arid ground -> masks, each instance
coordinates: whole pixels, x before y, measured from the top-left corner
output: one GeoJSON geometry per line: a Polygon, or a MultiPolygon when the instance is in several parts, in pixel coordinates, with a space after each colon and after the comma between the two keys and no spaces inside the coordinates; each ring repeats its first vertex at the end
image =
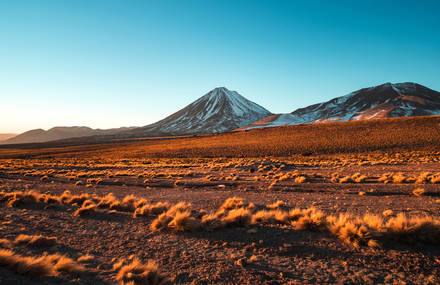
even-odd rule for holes
{"type": "Polygon", "coordinates": [[[340,283],[374,284],[378,283],[439,284],[440,272],[440,153],[431,145],[419,145],[412,150],[406,148],[344,153],[300,153],[287,156],[225,157],[220,154],[216,157],[164,157],[142,156],[136,143],[136,156],[126,156],[130,143],[112,146],[112,151],[93,150],[71,151],[58,155],[59,151],[3,149],[0,170],[0,284],[52,284],[67,283],[90,284],[117,284],[121,282],[139,284],[317,284],[340,283]]]}

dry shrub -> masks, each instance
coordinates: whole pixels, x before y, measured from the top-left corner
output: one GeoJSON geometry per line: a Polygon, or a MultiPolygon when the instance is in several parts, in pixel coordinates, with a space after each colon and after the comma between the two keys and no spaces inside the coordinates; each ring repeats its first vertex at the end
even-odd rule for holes
{"type": "Polygon", "coordinates": [[[438,174],[432,176],[431,179],[431,183],[436,184],[436,183],[440,183],[440,173],[436,173],[438,174]]]}
{"type": "Polygon", "coordinates": [[[276,180],[274,181],[268,186],[268,190],[274,190],[277,186],[277,181],[276,180]]]}
{"type": "Polygon", "coordinates": [[[13,243],[15,245],[23,245],[35,247],[49,247],[54,245],[58,242],[57,241],[56,237],[45,237],[41,235],[30,235],[20,234],[20,235],[16,237],[13,243]]]}
{"type": "Polygon", "coordinates": [[[162,213],[153,221],[150,227],[152,231],[160,231],[166,229],[170,221],[171,222],[173,218],[166,213],[162,213]]]}
{"type": "Polygon", "coordinates": [[[85,268],[72,259],[63,255],[57,254],[53,254],[51,255],[45,255],[41,256],[43,257],[49,262],[50,262],[53,268],[56,272],[74,274],[79,274],[85,272],[85,268]]]}
{"type": "Polygon", "coordinates": [[[82,193],[84,194],[76,195],[72,195],[69,200],[68,198],[64,203],[70,205],[76,204],[80,205],[84,203],[86,200],[90,200],[90,195],[86,193],[82,193]]]}
{"type": "Polygon", "coordinates": [[[335,183],[339,183],[340,175],[339,173],[332,173],[331,177],[330,181],[331,179],[331,182],[335,183]]]}
{"type": "Polygon", "coordinates": [[[382,174],[378,179],[378,182],[382,182],[386,184],[389,183],[393,181],[393,174],[391,173],[386,173],[382,174]]]}
{"type": "Polygon", "coordinates": [[[121,211],[130,212],[134,212],[137,207],[141,207],[148,202],[144,199],[139,198],[133,195],[129,195],[124,197],[122,201],[115,200],[110,206],[110,209],[113,209],[121,211]]]}
{"type": "Polygon", "coordinates": [[[192,206],[190,203],[180,202],[170,208],[165,212],[159,215],[152,223],[150,227],[153,231],[157,231],[169,229],[175,231],[191,231],[199,229],[201,226],[201,222],[198,218],[194,216],[195,212],[192,210],[192,206]]]}
{"type": "Polygon", "coordinates": [[[307,181],[307,177],[305,176],[299,176],[295,178],[294,182],[297,183],[305,183],[307,181]]]}
{"type": "Polygon", "coordinates": [[[409,218],[402,213],[399,213],[396,217],[390,218],[385,225],[386,228],[385,235],[387,238],[400,241],[412,244],[413,243],[418,243],[422,242],[434,244],[440,244],[440,220],[425,216],[426,217],[415,217],[409,218]]]}
{"type": "Polygon", "coordinates": [[[97,203],[97,207],[102,208],[110,208],[111,205],[115,203],[118,199],[115,197],[113,193],[110,193],[108,194],[100,199],[101,200],[97,203]]]}
{"type": "Polygon", "coordinates": [[[393,215],[393,211],[389,209],[385,210],[382,212],[382,214],[384,217],[388,217],[393,215]]]}
{"type": "Polygon", "coordinates": [[[227,212],[227,214],[221,219],[223,226],[245,226],[249,225],[251,221],[252,213],[248,208],[239,208],[237,209],[233,209],[227,212]]]}
{"type": "Polygon", "coordinates": [[[238,197],[232,197],[227,199],[226,199],[219,209],[221,211],[229,211],[229,210],[241,208],[245,206],[245,203],[243,199],[238,197]]]}
{"type": "Polygon", "coordinates": [[[402,173],[398,173],[392,176],[393,183],[403,183],[408,182],[407,177],[402,173]]]}
{"type": "MultiPolygon", "coordinates": [[[[329,216],[327,219],[327,227],[330,232],[345,242],[357,248],[361,245],[367,245],[373,247],[378,246],[378,242],[373,239],[372,231],[369,227],[367,223],[359,219],[355,219],[351,218],[348,214],[341,214],[337,217],[333,216],[329,216]]],[[[373,216],[367,216],[371,219],[373,216]]]]}
{"type": "Polygon", "coordinates": [[[262,210],[257,212],[252,216],[251,220],[253,224],[261,223],[276,224],[283,224],[287,223],[289,219],[289,215],[288,212],[281,210],[277,209],[279,210],[272,209],[274,210],[262,210]]]}
{"type": "Polygon", "coordinates": [[[12,246],[11,240],[10,242],[8,239],[0,239],[0,248],[11,248],[12,246]]]}
{"type": "Polygon", "coordinates": [[[294,219],[298,217],[298,212],[294,210],[289,212],[290,219],[292,219],[291,224],[298,230],[310,230],[314,231],[322,229],[326,225],[325,217],[324,213],[314,208],[308,208],[310,209],[300,210],[301,214],[297,220],[294,219]]]}
{"type": "Polygon", "coordinates": [[[175,231],[193,231],[199,229],[201,226],[201,221],[191,216],[191,212],[190,211],[186,211],[182,212],[178,211],[179,212],[176,212],[172,220],[168,223],[168,227],[171,229],[175,231]]]}
{"type": "Polygon", "coordinates": [[[117,268],[121,266],[116,276],[116,280],[133,284],[147,284],[152,285],[171,284],[167,277],[160,273],[157,266],[153,261],[149,260],[147,264],[143,264],[138,258],[134,258],[132,262],[126,265],[118,264],[117,268]]]}
{"type": "Polygon", "coordinates": [[[426,191],[422,188],[417,188],[412,191],[413,195],[418,196],[422,196],[425,192],[426,191]]]}
{"type": "Polygon", "coordinates": [[[354,182],[351,176],[346,176],[342,178],[339,178],[338,182],[341,183],[350,183],[354,182]]]}
{"type": "Polygon", "coordinates": [[[284,207],[288,206],[287,205],[284,201],[280,200],[277,201],[272,204],[268,205],[265,206],[269,209],[278,209],[284,207]]]}
{"type": "Polygon", "coordinates": [[[154,204],[146,204],[136,209],[133,215],[133,217],[143,216],[154,215],[158,215],[162,213],[167,211],[170,206],[171,205],[167,202],[158,202],[154,204]]]}
{"type": "Polygon", "coordinates": [[[431,175],[432,176],[430,172],[423,172],[417,177],[415,182],[418,184],[422,184],[430,182],[431,179],[431,175]]]}
{"type": "Polygon", "coordinates": [[[93,255],[87,254],[85,255],[83,255],[77,258],[77,262],[82,263],[88,263],[94,261],[95,257],[93,255]]]}
{"type": "Polygon", "coordinates": [[[10,250],[0,250],[0,266],[5,267],[10,270],[17,272],[19,274],[31,276],[57,276],[62,273],[79,274],[84,272],[85,268],[80,265],[73,260],[65,256],[57,254],[47,255],[46,254],[39,257],[21,256],[10,250]]]}
{"type": "Polygon", "coordinates": [[[361,183],[365,182],[365,181],[367,178],[367,176],[363,175],[362,174],[358,172],[358,173],[353,174],[351,177],[352,180],[357,183],[361,183]]]}
{"type": "Polygon", "coordinates": [[[80,217],[91,215],[95,213],[96,211],[94,210],[98,207],[96,205],[92,203],[93,204],[87,203],[88,204],[84,205],[80,208],[75,211],[73,215],[76,216],[82,216],[80,217]]]}
{"type": "Polygon", "coordinates": [[[18,191],[17,191],[9,193],[5,193],[4,198],[3,196],[2,201],[6,201],[8,206],[11,207],[16,207],[23,206],[36,203],[39,201],[39,193],[33,190],[32,190],[24,192],[18,191]]]}

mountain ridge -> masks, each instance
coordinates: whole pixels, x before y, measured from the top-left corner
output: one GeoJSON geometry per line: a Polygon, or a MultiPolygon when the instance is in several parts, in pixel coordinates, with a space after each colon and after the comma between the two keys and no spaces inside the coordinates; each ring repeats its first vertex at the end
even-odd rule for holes
{"type": "Polygon", "coordinates": [[[83,126],[72,126],[70,127],[58,126],[45,130],[40,128],[27,131],[13,137],[0,142],[2,144],[9,144],[32,143],[45,142],[64,139],[81,137],[85,137],[97,135],[112,135],[124,131],[134,128],[132,127],[127,127],[107,129],[93,129],[89,127],[83,126]]]}
{"type": "Polygon", "coordinates": [[[276,126],[327,122],[328,121],[344,121],[373,119],[395,117],[426,116],[435,115],[440,115],[440,93],[424,86],[413,82],[395,83],[388,82],[383,84],[375,86],[360,89],[343,96],[337,97],[327,101],[311,105],[303,108],[299,108],[290,113],[281,114],[264,123],[257,121],[241,129],[246,129],[276,126]]]}

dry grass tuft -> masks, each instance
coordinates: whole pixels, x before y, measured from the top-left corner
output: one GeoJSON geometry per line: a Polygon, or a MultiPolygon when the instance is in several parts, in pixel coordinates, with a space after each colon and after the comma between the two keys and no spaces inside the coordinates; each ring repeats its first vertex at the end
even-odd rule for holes
{"type": "Polygon", "coordinates": [[[77,258],[77,262],[82,263],[89,263],[93,261],[94,261],[95,257],[93,255],[87,254],[85,255],[83,255],[77,258]]]}
{"type": "Polygon", "coordinates": [[[299,176],[295,178],[294,181],[296,183],[305,183],[307,181],[307,177],[305,176],[299,176]]]}
{"type": "Polygon", "coordinates": [[[412,191],[413,195],[418,196],[422,196],[425,192],[426,191],[422,188],[417,188],[412,191]]]}
{"type": "Polygon", "coordinates": [[[277,209],[282,208],[287,206],[287,205],[284,201],[280,200],[276,201],[275,203],[267,205],[265,206],[269,209],[277,209]]]}
{"type": "Polygon", "coordinates": [[[180,212],[181,211],[176,212],[172,220],[168,223],[168,227],[173,230],[176,231],[193,231],[199,229],[201,226],[201,221],[191,216],[191,212],[187,210],[188,211],[180,212]]]}
{"type": "Polygon", "coordinates": [[[356,173],[352,175],[351,178],[354,182],[359,183],[364,183],[367,178],[367,176],[363,175],[360,173],[356,173]]]}
{"type": "Polygon", "coordinates": [[[0,239],[0,248],[12,248],[12,244],[11,241],[10,241],[7,239],[0,239]]]}
{"type": "Polygon", "coordinates": [[[251,220],[253,224],[261,223],[276,224],[284,224],[288,222],[289,218],[288,212],[274,209],[275,210],[262,210],[257,212],[253,215],[251,220]]]}
{"type": "Polygon", "coordinates": [[[125,283],[138,284],[160,285],[163,284],[171,284],[167,277],[160,273],[157,266],[153,261],[149,260],[147,264],[143,264],[138,258],[134,258],[132,262],[126,265],[122,265],[124,261],[115,264],[114,268],[116,269],[120,267],[115,280],[121,281],[125,283]]]}
{"type": "Polygon", "coordinates": [[[143,216],[156,215],[162,214],[162,213],[167,211],[170,207],[170,204],[167,202],[158,202],[154,204],[146,204],[140,207],[136,208],[135,213],[134,211],[133,217],[143,216]]]}
{"type": "Polygon", "coordinates": [[[385,233],[386,237],[390,239],[408,243],[412,244],[421,242],[433,244],[440,244],[440,220],[435,219],[431,217],[415,217],[409,218],[402,213],[399,213],[396,217],[390,218],[385,225],[385,233]]]}
{"type": "Polygon", "coordinates": [[[294,219],[298,217],[297,211],[294,210],[289,212],[290,219],[292,219],[291,224],[298,230],[310,230],[314,231],[322,229],[325,225],[325,214],[321,211],[314,208],[310,208],[301,211],[300,217],[296,220],[294,219]]]}
{"type": "Polygon", "coordinates": [[[46,255],[46,254],[39,257],[21,256],[10,250],[0,250],[0,266],[5,267],[8,269],[23,275],[34,276],[57,276],[63,273],[76,274],[84,273],[85,268],[77,263],[73,260],[65,256],[58,254],[46,255]]]}
{"type": "Polygon", "coordinates": [[[245,226],[249,225],[251,221],[252,213],[249,209],[241,207],[242,208],[233,209],[227,212],[227,214],[221,219],[223,226],[245,226]]]}
{"type": "Polygon", "coordinates": [[[58,242],[57,241],[56,237],[45,237],[41,235],[31,235],[19,234],[21,235],[17,236],[13,243],[15,245],[23,245],[35,247],[49,247],[54,245],[58,242]]]}
{"type": "Polygon", "coordinates": [[[95,213],[95,209],[98,207],[94,204],[86,203],[82,207],[76,210],[73,215],[82,217],[91,215],[95,213]]]}

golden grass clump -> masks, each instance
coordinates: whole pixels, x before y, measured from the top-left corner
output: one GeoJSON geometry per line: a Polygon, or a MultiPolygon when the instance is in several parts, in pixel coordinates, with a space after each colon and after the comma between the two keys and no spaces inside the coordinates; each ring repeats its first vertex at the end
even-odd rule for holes
{"type": "Polygon", "coordinates": [[[335,183],[339,183],[340,175],[339,173],[332,173],[331,177],[330,181],[331,179],[331,182],[335,183]]]}
{"type": "MultiPolygon", "coordinates": [[[[367,245],[371,247],[376,247],[380,245],[373,237],[372,231],[365,222],[359,219],[354,219],[347,214],[340,214],[338,217],[334,216],[329,216],[327,219],[327,227],[330,232],[345,242],[357,248],[362,245],[367,245]]],[[[372,216],[368,216],[367,219],[376,219],[372,216]]]]}
{"type": "Polygon", "coordinates": [[[362,175],[361,173],[356,173],[352,175],[351,178],[354,182],[359,183],[364,183],[366,181],[367,177],[366,175],[362,175]]]}
{"type": "Polygon", "coordinates": [[[125,284],[145,284],[154,285],[171,284],[167,277],[160,273],[156,264],[156,263],[150,260],[144,265],[139,259],[135,258],[129,264],[123,265],[125,263],[122,261],[114,265],[114,269],[120,268],[116,276],[116,280],[121,281],[125,284]]]}
{"type": "Polygon", "coordinates": [[[87,203],[87,200],[80,208],[75,211],[73,215],[76,216],[81,216],[79,217],[88,216],[94,214],[97,207],[96,204],[92,203],[87,203]]]}
{"type": "Polygon", "coordinates": [[[393,183],[404,183],[408,182],[408,178],[402,173],[400,173],[400,172],[392,176],[393,183]]]}
{"type": "Polygon", "coordinates": [[[400,213],[395,217],[390,218],[385,225],[386,229],[385,234],[387,238],[404,242],[409,243],[418,243],[422,242],[434,244],[440,244],[440,220],[425,216],[426,217],[415,217],[409,218],[402,213],[400,213]]]}
{"type": "Polygon", "coordinates": [[[287,205],[284,201],[280,200],[277,201],[272,204],[267,205],[265,206],[269,209],[278,209],[284,207],[288,206],[287,205]]]}
{"type": "Polygon", "coordinates": [[[307,181],[307,177],[305,176],[297,176],[299,177],[295,177],[294,182],[297,183],[305,183],[307,181]]]}
{"type": "Polygon", "coordinates": [[[384,217],[388,217],[393,215],[393,211],[389,209],[385,210],[382,212],[382,214],[384,217]]]}
{"type": "Polygon", "coordinates": [[[82,263],[89,263],[95,260],[95,257],[93,255],[87,254],[85,255],[83,255],[77,258],[77,262],[82,263]]]}
{"type": "Polygon", "coordinates": [[[111,205],[115,203],[115,202],[119,200],[115,197],[113,193],[110,193],[100,199],[97,203],[97,207],[102,208],[110,208],[111,205]]]}
{"type": "Polygon", "coordinates": [[[57,241],[56,237],[45,237],[41,235],[31,235],[19,234],[15,239],[13,243],[15,245],[23,245],[35,247],[49,247],[54,245],[58,242],[57,241]]]}
{"type": "Polygon", "coordinates": [[[199,217],[195,217],[195,211],[192,211],[192,206],[190,203],[180,202],[170,208],[165,212],[159,215],[152,223],[150,227],[153,231],[157,231],[169,229],[173,231],[179,232],[186,231],[193,231],[198,229],[202,226],[199,217]]]}
{"type": "Polygon", "coordinates": [[[418,196],[422,196],[425,192],[426,191],[422,188],[417,188],[412,191],[413,195],[418,196]]]}
{"type": "Polygon", "coordinates": [[[11,248],[12,246],[12,242],[7,239],[2,239],[4,238],[0,239],[0,248],[11,248]]]}
{"type": "Polygon", "coordinates": [[[137,196],[132,195],[128,195],[123,198],[122,200],[123,201],[115,200],[111,203],[109,208],[121,211],[127,212],[131,212],[135,211],[136,208],[141,207],[148,202],[145,199],[136,197],[137,196]]]}
{"type": "Polygon", "coordinates": [[[323,212],[312,207],[308,209],[302,210],[300,211],[300,215],[298,215],[298,210],[293,209],[289,213],[289,219],[292,219],[291,224],[298,230],[309,230],[314,231],[322,229],[325,225],[326,221],[325,220],[325,215],[323,212]]]}
{"type": "Polygon", "coordinates": [[[172,229],[172,230],[180,232],[187,231],[193,231],[199,229],[201,226],[201,221],[191,216],[191,211],[187,210],[188,211],[180,212],[181,211],[176,212],[173,218],[168,224],[168,228],[172,229]]]}
{"type": "Polygon", "coordinates": [[[429,172],[422,172],[416,179],[415,183],[420,184],[429,183],[431,179],[432,174],[429,172]]]}
{"type": "Polygon", "coordinates": [[[85,268],[73,260],[65,256],[59,254],[43,255],[38,257],[26,256],[22,256],[10,250],[4,250],[0,249],[0,266],[16,272],[21,275],[34,276],[59,276],[61,273],[78,274],[85,272],[85,268]]]}
{"type": "Polygon", "coordinates": [[[251,220],[253,224],[261,223],[276,224],[285,224],[289,220],[289,216],[288,212],[281,210],[277,209],[273,209],[271,210],[263,210],[259,211],[252,215],[252,216],[251,220]]]}
{"type": "Polygon", "coordinates": [[[220,206],[220,210],[229,211],[229,210],[241,208],[245,206],[244,200],[241,198],[236,197],[233,197],[226,199],[222,205],[220,206]]]}
{"type": "Polygon", "coordinates": [[[172,221],[173,217],[170,216],[166,213],[162,213],[151,223],[150,228],[153,231],[160,231],[166,229],[169,223],[172,221]]]}
{"type": "Polygon", "coordinates": [[[338,182],[341,183],[352,183],[354,182],[351,176],[344,176],[346,177],[339,178],[338,182]]]}
{"type": "Polygon", "coordinates": [[[393,173],[384,173],[378,178],[378,182],[381,182],[387,184],[393,182],[393,173]]]}
{"type": "Polygon", "coordinates": [[[154,204],[146,204],[140,207],[136,208],[135,213],[134,211],[133,217],[143,216],[154,215],[158,215],[162,213],[167,211],[171,205],[167,202],[158,202],[154,204]]]}
{"type": "Polygon", "coordinates": [[[0,201],[2,202],[6,202],[8,207],[16,207],[37,203],[39,200],[39,193],[33,190],[32,190],[24,192],[18,191],[17,191],[9,193],[4,193],[2,198],[0,201]]]}
{"type": "Polygon", "coordinates": [[[233,209],[227,212],[225,216],[221,218],[222,224],[224,226],[245,226],[249,225],[251,221],[252,213],[250,209],[241,207],[242,208],[233,209]]]}

